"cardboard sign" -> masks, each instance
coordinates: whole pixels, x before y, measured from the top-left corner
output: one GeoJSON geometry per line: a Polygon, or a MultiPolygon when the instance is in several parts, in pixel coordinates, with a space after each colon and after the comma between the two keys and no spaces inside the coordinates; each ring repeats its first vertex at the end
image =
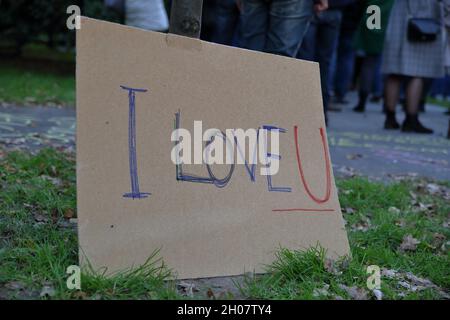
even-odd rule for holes
{"type": "Polygon", "coordinates": [[[334,181],[328,149],[322,106],[318,64],[213,44],[194,39],[146,31],[82,17],[81,28],[77,33],[77,184],[80,257],[82,265],[89,261],[94,268],[107,267],[109,273],[142,264],[154,250],[158,248],[166,264],[177,272],[179,278],[209,277],[241,274],[248,271],[262,272],[265,265],[273,261],[275,252],[281,247],[303,249],[319,244],[328,249],[328,255],[334,257],[349,254],[349,248],[334,181]],[[279,150],[274,154],[274,142],[267,137],[266,156],[279,161],[279,169],[275,175],[264,175],[262,163],[250,164],[250,146],[234,145],[234,160],[242,153],[243,164],[177,164],[171,159],[177,143],[172,136],[176,128],[190,131],[194,153],[209,146],[201,137],[211,127],[224,132],[229,129],[258,130],[257,140],[261,141],[262,133],[279,137],[279,150]]]}

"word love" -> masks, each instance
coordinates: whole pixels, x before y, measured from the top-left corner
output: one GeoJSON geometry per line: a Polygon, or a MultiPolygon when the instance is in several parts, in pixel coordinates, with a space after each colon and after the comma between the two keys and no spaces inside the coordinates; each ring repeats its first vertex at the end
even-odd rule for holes
{"type": "MultiPolygon", "coordinates": [[[[265,125],[257,129],[227,129],[224,133],[218,129],[207,129],[203,134],[202,121],[194,121],[194,141],[193,146],[194,164],[204,164],[206,168],[206,175],[202,176],[186,173],[183,169],[183,165],[192,164],[192,153],[191,149],[192,137],[189,131],[180,127],[181,121],[181,112],[176,112],[175,117],[175,128],[171,135],[171,141],[176,143],[171,152],[171,159],[176,167],[176,180],[185,182],[211,184],[219,188],[225,188],[232,178],[236,164],[242,164],[247,172],[251,182],[256,182],[256,165],[259,161],[262,166],[260,173],[266,177],[269,192],[292,192],[292,188],[287,186],[273,186],[272,176],[278,173],[281,157],[279,153],[279,133],[287,133],[286,129],[270,125],[265,125]],[[224,164],[229,165],[228,173],[222,178],[215,175],[212,168],[212,164],[224,164]],[[270,153],[268,149],[268,138],[270,134],[270,153]],[[224,143],[226,152],[225,161],[224,160],[224,143]],[[250,155],[246,154],[248,148],[250,155]]],[[[148,90],[121,86],[121,88],[128,91],[129,103],[129,158],[131,185],[131,192],[122,195],[127,198],[147,198],[151,193],[140,191],[139,186],[136,150],[136,93],[144,93],[148,90]]],[[[313,194],[306,180],[301,160],[298,138],[298,126],[293,127],[296,156],[299,178],[304,187],[307,194],[313,201],[319,204],[325,203],[331,198],[331,169],[324,129],[320,127],[320,133],[324,156],[326,175],[326,189],[324,197],[319,197],[313,194]]]]}
{"type": "MultiPolygon", "coordinates": [[[[226,129],[225,134],[217,128],[208,129],[202,134],[202,121],[194,121],[194,160],[193,164],[247,164],[255,165],[259,162],[264,166],[261,170],[261,175],[274,175],[278,173],[279,169],[279,132],[286,132],[285,129],[265,125],[257,130],[252,128],[244,131],[243,129],[226,129]],[[268,150],[268,138],[269,132],[271,137],[271,149],[269,154],[268,150]],[[247,148],[250,151],[249,160],[247,160],[246,152],[247,148]],[[224,142],[225,144],[225,150],[226,158],[224,158],[224,142]],[[238,154],[235,160],[235,152],[236,148],[238,154]],[[203,142],[207,143],[203,150],[203,142]]],[[[173,148],[171,154],[171,159],[173,163],[177,165],[184,164],[192,164],[192,149],[191,134],[189,130],[178,127],[180,123],[180,111],[175,116],[176,129],[172,132],[171,141],[178,142],[173,148]]]]}

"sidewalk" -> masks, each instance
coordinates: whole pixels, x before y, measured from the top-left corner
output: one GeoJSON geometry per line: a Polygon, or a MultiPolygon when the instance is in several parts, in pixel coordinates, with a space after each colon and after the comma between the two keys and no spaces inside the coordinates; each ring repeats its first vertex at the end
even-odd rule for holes
{"type": "MultiPolygon", "coordinates": [[[[369,104],[365,114],[357,114],[352,111],[356,98],[353,94],[349,96],[351,103],[340,113],[333,112],[329,114],[330,124],[328,131],[330,150],[334,171],[337,176],[349,176],[357,174],[383,180],[391,175],[415,175],[442,180],[450,180],[450,140],[446,139],[449,117],[444,115],[444,108],[428,105],[426,113],[420,116],[424,124],[434,129],[435,133],[431,135],[406,134],[399,131],[386,131],[382,129],[384,118],[380,105],[369,104]]],[[[35,151],[43,147],[49,146],[73,151],[75,147],[75,109],[71,108],[29,107],[0,107],[0,146],[9,149],[24,149],[35,151]]],[[[398,120],[402,121],[404,116],[402,112],[398,112],[398,120]]]]}
{"type": "MultiPolygon", "coordinates": [[[[353,168],[357,173],[375,178],[383,178],[389,175],[416,175],[443,180],[450,180],[450,140],[446,139],[450,117],[444,114],[445,109],[437,106],[427,105],[426,112],[419,117],[424,125],[431,128],[435,131],[433,135],[427,135],[404,133],[398,130],[394,131],[383,130],[384,120],[384,115],[381,111],[381,104],[368,104],[365,114],[354,113],[352,109],[356,103],[356,96],[352,93],[348,99],[352,102],[345,106],[342,112],[329,112],[330,124],[328,130],[330,151],[336,176],[352,174],[346,167],[353,168]]],[[[405,115],[398,107],[397,119],[401,124],[405,115]]]]}

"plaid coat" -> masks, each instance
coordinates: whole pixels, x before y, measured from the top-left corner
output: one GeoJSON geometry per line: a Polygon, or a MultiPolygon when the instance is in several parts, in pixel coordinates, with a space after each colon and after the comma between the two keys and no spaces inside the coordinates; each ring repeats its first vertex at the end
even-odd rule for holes
{"type": "Polygon", "coordinates": [[[383,63],[382,72],[385,74],[393,74],[416,77],[429,78],[439,78],[444,76],[445,48],[445,38],[443,18],[443,10],[442,3],[437,0],[396,0],[392,9],[386,34],[384,51],[383,52],[383,63]],[[413,43],[407,40],[407,34],[408,22],[411,17],[424,17],[437,19],[442,22],[443,29],[436,41],[429,43],[413,43]]]}

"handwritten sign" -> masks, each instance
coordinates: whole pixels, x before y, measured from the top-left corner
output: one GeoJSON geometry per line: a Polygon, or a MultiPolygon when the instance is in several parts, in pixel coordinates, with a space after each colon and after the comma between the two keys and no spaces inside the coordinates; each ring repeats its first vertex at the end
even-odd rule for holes
{"type": "Polygon", "coordinates": [[[77,33],[77,181],[80,257],[82,264],[90,263],[96,269],[105,267],[112,272],[139,265],[156,249],[160,249],[162,259],[182,278],[234,275],[249,271],[262,272],[279,248],[302,249],[319,244],[328,249],[328,256],[337,257],[348,253],[349,249],[331,167],[323,115],[318,64],[218,45],[173,35],[150,32],[82,17],[81,28],[77,33]],[[222,146],[228,161],[220,165],[218,153],[222,146]],[[238,133],[245,134],[243,139],[238,139],[238,133]]]}

